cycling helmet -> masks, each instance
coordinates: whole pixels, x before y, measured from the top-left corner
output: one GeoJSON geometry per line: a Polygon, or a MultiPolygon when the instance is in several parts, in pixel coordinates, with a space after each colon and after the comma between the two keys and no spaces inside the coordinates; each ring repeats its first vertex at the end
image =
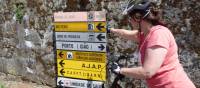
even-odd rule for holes
{"type": "Polygon", "coordinates": [[[133,1],[129,0],[126,7],[125,8],[122,14],[125,15],[129,15],[130,16],[136,13],[139,13],[143,15],[143,17],[141,18],[145,18],[150,12],[150,7],[149,9],[150,5],[150,1],[148,0],[143,0],[137,1],[139,0],[133,1]]]}

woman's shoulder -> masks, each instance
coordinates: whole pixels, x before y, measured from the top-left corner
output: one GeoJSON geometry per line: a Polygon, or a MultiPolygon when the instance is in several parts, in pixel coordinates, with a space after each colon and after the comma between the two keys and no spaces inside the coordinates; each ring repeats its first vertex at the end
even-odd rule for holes
{"type": "Polygon", "coordinates": [[[165,30],[170,30],[166,27],[161,25],[158,25],[154,26],[150,29],[154,31],[155,30],[160,30],[158,29],[162,30],[160,29],[167,31],[165,30]]]}
{"type": "Polygon", "coordinates": [[[157,26],[153,26],[150,30],[150,31],[155,33],[155,32],[159,34],[164,34],[162,33],[167,34],[169,34],[167,33],[171,34],[171,32],[167,27],[160,25],[155,25],[157,26]]]}

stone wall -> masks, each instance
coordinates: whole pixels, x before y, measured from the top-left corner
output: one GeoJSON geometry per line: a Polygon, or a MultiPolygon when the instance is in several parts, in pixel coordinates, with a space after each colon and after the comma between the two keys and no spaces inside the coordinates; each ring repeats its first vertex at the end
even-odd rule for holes
{"type": "MultiPolygon", "coordinates": [[[[60,11],[97,11],[102,10],[107,13],[107,20],[111,27],[120,28],[125,28],[129,30],[131,29],[127,22],[121,14],[122,9],[125,5],[125,0],[0,0],[0,49],[1,47],[0,56],[0,72],[17,76],[20,76],[22,80],[34,82],[45,85],[55,86],[55,65],[53,49],[53,39],[52,41],[53,27],[52,23],[53,21],[53,13],[60,11]]],[[[184,0],[179,1],[171,0],[151,0],[156,2],[158,6],[163,9],[165,22],[166,21],[170,29],[175,36],[177,43],[179,47],[179,56],[180,60],[183,65],[185,70],[189,76],[191,78],[198,88],[200,88],[200,45],[200,28],[199,23],[200,18],[199,14],[200,10],[200,2],[197,0],[190,0],[192,1],[184,0]]],[[[135,60],[135,54],[134,52],[137,46],[134,42],[130,41],[124,40],[112,34],[108,34],[108,44],[109,46],[108,61],[115,61],[119,58],[121,58],[119,62],[125,66],[135,66],[138,64],[135,60]]],[[[141,88],[145,87],[143,81],[126,78],[127,79],[123,79],[120,85],[125,86],[136,88],[141,88]]],[[[105,86],[109,87],[113,80],[115,76],[108,71],[108,80],[105,86]]]]}

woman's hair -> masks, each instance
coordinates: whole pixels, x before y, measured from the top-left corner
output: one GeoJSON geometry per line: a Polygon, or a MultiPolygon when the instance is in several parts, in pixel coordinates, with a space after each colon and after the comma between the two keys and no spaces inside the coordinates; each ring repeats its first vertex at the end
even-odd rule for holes
{"type": "Polygon", "coordinates": [[[161,25],[166,26],[166,24],[163,20],[162,17],[162,10],[158,8],[155,4],[152,3],[150,7],[150,12],[148,16],[144,18],[146,20],[150,22],[154,25],[161,25]]]}

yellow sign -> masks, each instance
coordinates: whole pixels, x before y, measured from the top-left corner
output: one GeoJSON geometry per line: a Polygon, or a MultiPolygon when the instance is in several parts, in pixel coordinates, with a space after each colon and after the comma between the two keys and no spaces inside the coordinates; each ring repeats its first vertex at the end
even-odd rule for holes
{"type": "Polygon", "coordinates": [[[84,61],[91,62],[95,62],[106,63],[106,53],[96,52],[88,52],[74,51],[59,50],[57,50],[57,59],[68,60],[84,61]]]}
{"type": "Polygon", "coordinates": [[[106,63],[102,63],[90,62],[79,61],[69,60],[65,60],[57,59],[57,67],[60,67],[72,69],[75,69],[84,70],[82,71],[86,70],[91,71],[104,72],[105,74],[106,70],[106,63]]]}
{"type": "Polygon", "coordinates": [[[106,81],[106,76],[105,72],[103,73],[95,71],[82,70],[76,69],[68,69],[64,68],[66,69],[60,68],[58,66],[58,76],[61,76],[74,78],[78,78],[91,80],[106,81]]]}
{"type": "Polygon", "coordinates": [[[104,22],[71,22],[63,23],[59,22],[61,23],[54,23],[55,28],[55,32],[90,32],[88,31],[97,32],[106,32],[106,23],[104,22]]]}

